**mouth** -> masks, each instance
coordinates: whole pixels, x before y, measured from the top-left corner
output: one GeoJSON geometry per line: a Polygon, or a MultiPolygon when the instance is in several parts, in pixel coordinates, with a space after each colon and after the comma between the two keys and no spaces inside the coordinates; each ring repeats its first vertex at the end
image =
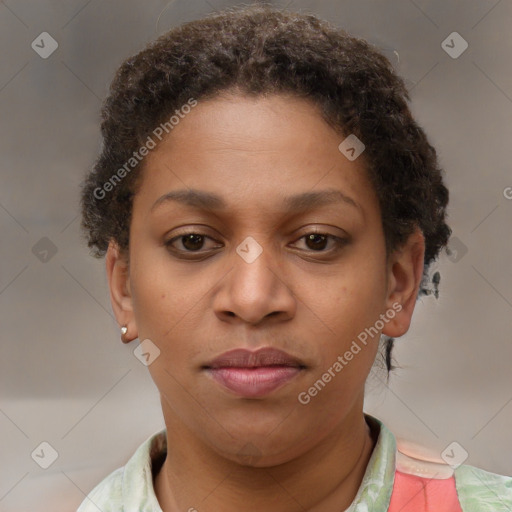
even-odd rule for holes
{"type": "Polygon", "coordinates": [[[307,367],[298,359],[282,351],[271,348],[263,348],[253,352],[243,349],[238,349],[226,352],[201,368],[216,382],[236,395],[248,398],[259,398],[267,395],[283,386],[304,371],[307,367]]]}

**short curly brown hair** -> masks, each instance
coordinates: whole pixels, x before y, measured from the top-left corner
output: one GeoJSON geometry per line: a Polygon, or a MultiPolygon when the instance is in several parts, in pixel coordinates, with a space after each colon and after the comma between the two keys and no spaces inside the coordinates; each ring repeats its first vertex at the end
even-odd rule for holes
{"type": "MultiPolygon", "coordinates": [[[[234,7],[179,26],[167,32],[121,64],[111,84],[108,96],[103,103],[101,128],[103,147],[94,167],[85,178],[81,191],[82,227],[95,257],[103,257],[112,238],[127,257],[133,196],[138,192],[143,159],[102,197],[97,193],[145,142],[154,129],[191,98],[198,100],[212,98],[222,92],[235,91],[248,95],[288,93],[307,99],[320,107],[323,119],[343,136],[354,134],[366,145],[363,155],[369,178],[379,198],[387,254],[400,247],[417,226],[425,237],[424,274],[420,294],[425,292],[429,266],[449,240],[451,230],[444,221],[449,192],[444,184],[435,149],[429,144],[425,133],[413,118],[407,104],[410,99],[403,79],[396,74],[390,62],[375,46],[309,14],[291,12],[264,5],[234,7]]],[[[387,338],[383,353],[388,372],[394,368],[391,361],[393,338],[387,338]]]]}

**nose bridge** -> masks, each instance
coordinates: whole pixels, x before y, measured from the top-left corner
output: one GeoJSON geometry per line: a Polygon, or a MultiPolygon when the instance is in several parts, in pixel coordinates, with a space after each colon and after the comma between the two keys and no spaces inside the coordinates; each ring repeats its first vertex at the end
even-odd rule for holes
{"type": "Polygon", "coordinates": [[[245,294],[256,297],[259,294],[271,294],[275,286],[274,281],[279,278],[276,276],[275,261],[276,257],[269,243],[265,243],[260,236],[260,240],[264,245],[260,244],[253,236],[247,236],[236,248],[235,266],[233,275],[234,285],[245,294]]]}
{"type": "Polygon", "coordinates": [[[274,313],[281,312],[288,316],[293,314],[294,308],[293,295],[281,275],[277,263],[279,257],[268,242],[263,245],[258,242],[255,237],[247,236],[236,248],[236,253],[232,270],[228,275],[222,291],[217,298],[216,303],[217,314],[234,315],[250,323],[257,323],[266,316],[274,313]]]}

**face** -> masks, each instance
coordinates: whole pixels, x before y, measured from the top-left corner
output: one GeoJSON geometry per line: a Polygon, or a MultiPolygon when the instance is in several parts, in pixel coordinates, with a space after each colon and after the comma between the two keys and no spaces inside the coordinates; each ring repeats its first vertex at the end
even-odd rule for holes
{"type": "Polygon", "coordinates": [[[235,460],[247,446],[254,446],[263,464],[287,461],[340,429],[354,414],[361,414],[365,380],[374,361],[381,332],[397,337],[408,329],[422,268],[421,238],[415,238],[419,251],[405,250],[387,262],[378,199],[366,176],[363,155],[351,162],[337,149],[344,137],[327,125],[314,105],[302,99],[278,95],[255,99],[231,95],[199,103],[146,158],[141,187],[134,199],[130,236],[130,271],[122,275],[123,261],[111,245],[107,258],[113,305],[120,324],[128,324],[132,338],[149,339],[161,352],[148,368],[161,396],[165,419],[225,457],[235,460]],[[296,364],[263,369],[251,380],[246,369],[237,373],[233,368],[212,371],[211,362],[227,351],[240,348],[252,351],[268,346],[285,352],[296,364]],[[363,345],[361,333],[373,329],[363,345]]]}

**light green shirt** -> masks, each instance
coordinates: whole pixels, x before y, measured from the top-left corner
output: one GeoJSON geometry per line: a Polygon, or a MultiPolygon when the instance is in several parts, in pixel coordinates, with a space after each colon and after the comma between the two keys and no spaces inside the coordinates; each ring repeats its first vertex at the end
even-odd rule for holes
{"type": "MultiPolygon", "coordinates": [[[[154,491],[152,467],[159,468],[164,459],[167,450],[166,441],[166,428],[150,436],[136,451],[123,468],[118,468],[97,485],[88,495],[76,512],[162,512],[154,491]]],[[[395,436],[379,420],[366,414],[365,419],[380,429],[378,439],[371,456],[364,477],[354,501],[345,512],[386,512],[389,508],[397,466],[397,455],[403,457],[397,449],[395,436]]],[[[512,512],[512,477],[498,475],[469,465],[460,465],[453,472],[455,479],[457,495],[463,512],[512,512]]]]}

